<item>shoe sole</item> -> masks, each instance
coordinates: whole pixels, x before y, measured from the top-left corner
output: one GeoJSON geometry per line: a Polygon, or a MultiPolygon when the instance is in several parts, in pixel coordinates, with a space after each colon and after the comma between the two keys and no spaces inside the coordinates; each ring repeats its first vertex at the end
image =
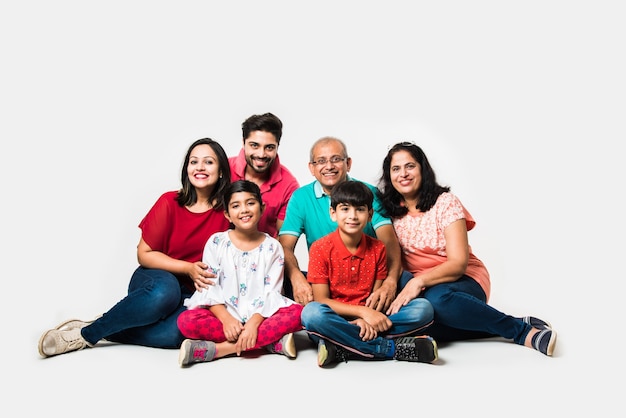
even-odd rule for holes
{"type": "Polygon", "coordinates": [[[416,361],[426,363],[432,363],[438,360],[438,347],[436,341],[431,338],[425,339],[424,340],[428,341],[428,344],[423,344],[423,347],[417,347],[419,359],[416,361]]]}
{"type": "Polygon", "coordinates": [[[437,361],[438,359],[438,347],[436,342],[433,338],[432,342],[433,348],[433,359],[431,362],[431,363],[437,361]]]}
{"type": "Polygon", "coordinates": [[[328,358],[328,351],[326,345],[320,341],[318,344],[317,362],[319,367],[323,367],[328,358]]]}
{"type": "Polygon", "coordinates": [[[551,332],[551,337],[548,343],[547,351],[547,355],[550,356],[553,354],[557,339],[557,334],[553,329],[551,332]]]}
{"type": "Polygon", "coordinates": [[[283,351],[285,355],[289,358],[293,359],[296,358],[297,354],[295,342],[295,339],[293,333],[291,333],[286,336],[287,337],[283,345],[283,351]]]}
{"type": "Polygon", "coordinates": [[[403,361],[427,363],[434,363],[438,358],[438,347],[436,341],[429,337],[408,337],[410,338],[414,338],[413,342],[409,343],[408,346],[402,344],[396,345],[396,356],[393,357],[398,360],[403,361]]]}
{"type": "Polygon", "coordinates": [[[38,344],[38,351],[41,356],[45,358],[50,357],[52,357],[51,356],[44,353],[43,350],[43,342],[45,338],[49,333],[49,332],[53,330],[47,330],[40,338],[38,344]]]}
{"type": "Polygon", "coordinates": [[[318,345],[318,359],[317,357],[319,367],[324,367],[334,362],[332,360],[335,356],[335,347],[328,344],[320,339],[320,343],[318,345]]]}
{"type": "Polygon", "coordinates": [[[179,350],[179,355],[178,362],[180,367],[185,367],[189,364],[186,361],[188,356],[188,352],[189,348],[188,347],[190,343],[190,340],[186,339],[182,342],[182,343],[179,350]]]}

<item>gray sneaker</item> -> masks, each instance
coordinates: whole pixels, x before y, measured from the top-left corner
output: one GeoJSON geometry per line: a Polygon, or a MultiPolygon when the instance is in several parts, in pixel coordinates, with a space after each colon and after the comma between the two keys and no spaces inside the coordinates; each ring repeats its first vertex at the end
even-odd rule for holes
{"type": "Polygon", "coordinates": [[[195,363],[212,361],[214,359],[216,351],[216,346],[214,342],[210,341],[185,339],[181,345],[179,352],[179,365],[182,367],[195,363]]]}
{"type": "Polygon", "coordinates": [[[274,343],[270,344],[264,347],[271,353],[282,354],[291,359],[296,358],[296,347],[293,332],[285,335],[278,341],[274,343]]]}
{"type": "Polygon", "coordinates": [[[76,327],[69,329],[55,329],[49,330],[43,334],[39,341],[38,348],[39,352],[42,357],[48,357],[82,349],[86,347],[92,347],[81,335],[81,328],[76,327]]]}

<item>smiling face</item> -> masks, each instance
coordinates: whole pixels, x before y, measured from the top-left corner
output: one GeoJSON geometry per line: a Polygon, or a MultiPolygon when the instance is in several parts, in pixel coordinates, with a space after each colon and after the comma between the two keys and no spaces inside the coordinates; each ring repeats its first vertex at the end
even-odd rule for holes
{"type": "Polygon", "coordinates": [[[225,210],[225,217],[234,225],[237,230],[256,230],[260,218],[263,211],[263,207],[255,194],[244,191],[232,193],[225,210]]]}
{"type": "Polygon", "coordinates": [[[246,170],[251,170],[258,174],[268,172],[276,157],[279,143],[273,133],[262,131],[253,131],[244,141],[244,146],[243,146],[245,158],[247,165],[246,170]]]}
{"type": "Polygon", "coordinates": [[[371,219],[373,212],[367,205],[362,205],[356,206],[344,203],[339,203],[336,208],[337,209],[330,208],[330,215],[332,220],[336,222],[341,233],[352,236],[353,235],[360,235],[371,219]]]}
{"type": "Polygon", "coordinates": [[[392,155],[390,162],[390,178],[392,185],[406,200],[410,200],[416,197],[422,180],[421,173],[421,166],[409,152],[404,150],[400,150],[392,155]]]}
{"type": "Polygon", "coordinates": [[[200,144],[193,148],[190,154],[189,161],[187,168],[187,173],[191,184],[197,189],[203,189],[215,186],[219,179],[220,173],[219,165],[217,156],[209,144],[200,144]]]}
{"type": "Polygon", "coordinates": [[[314,148],[312,154],[312,159],[309,163],[309,169],[311,173],[321,184],[326,194],[330,195],[332,188],[337,184],[346,180],[351,167],[351,158],[347,157],[345,148],[337,141],[330,140],[318,143],[314,148]],[[324,163],[320,163],[317,161],[324,161],[324,163]]]}

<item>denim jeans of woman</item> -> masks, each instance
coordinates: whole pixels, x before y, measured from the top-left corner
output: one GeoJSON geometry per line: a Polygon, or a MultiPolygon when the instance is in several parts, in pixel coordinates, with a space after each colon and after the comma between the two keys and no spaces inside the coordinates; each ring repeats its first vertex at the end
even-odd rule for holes
{"type": "Polygon", "coordinates": [[[531,326],[523,322],[523,320],[503,313],[494,308],[486,303],[486,295],[478,283],[469,276],[465,275],[453,282],[438,284],[427,289],[421,295],[430,301],[435,312],[433,324],[424,330],[424,334],[429,335],[439,342],[495,337],[499,336],[513,341],[518,344],[523,344],[527,334],[531,330],[531,326]]]}
{"type": "Polygon", "coordinates": [[[192,292],[180,284],[179,280],[172,274],[163,270],[138,267],[133,274],[128,289],[128,295],[121,300],[94,322],[81,330],[82,337],[89,343],[94,344],[103,339],[114,342],[161,348],[179,348],[184,338],[177,327],[177,317],[185,308],[183,304],[184,299],[191,296],[192,292]]]}

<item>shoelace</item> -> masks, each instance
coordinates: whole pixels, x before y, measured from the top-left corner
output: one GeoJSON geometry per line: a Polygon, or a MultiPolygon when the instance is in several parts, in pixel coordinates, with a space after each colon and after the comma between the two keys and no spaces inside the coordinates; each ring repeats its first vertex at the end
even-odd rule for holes
{"type": "Polygon", "coordinates": [[[83,338],[80,332],[80,328],[70,330],[64,337],[63,340],[66,341],[68,351],[71,350],[76,349],[76,350],[84,348],[86,346],[86,342],[83,338]]]}
{"type": "Polygon", "coordinates": [[[346,363],[348,362],[348,354],[344,348],[337,346],[336,351],[336,359],[339,361],[346,363]]]}

